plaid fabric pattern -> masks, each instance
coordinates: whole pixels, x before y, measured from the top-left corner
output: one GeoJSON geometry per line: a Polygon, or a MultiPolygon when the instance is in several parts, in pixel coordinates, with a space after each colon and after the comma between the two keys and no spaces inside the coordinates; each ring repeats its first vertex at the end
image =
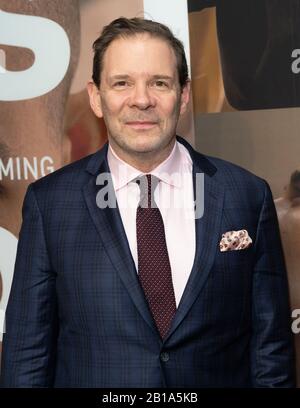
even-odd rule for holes
{"type": "Polygon", "coordinates": [[[6,332],[4,336],[1,372],[1,386],[6,387],[289,387],[294,386],[294,366],[286,274],[276,215],[271,193],[265,181],[234,165],[215,158],[206,157],[195,151],[183,139],[177,139],[188,148],[193,161],[194,183],[196,183],[196,173],[204,172],[204,215],[195,221],[197,246],[193,268],[168,333],[162,341],[157,329],[137,275],[118,208],[99,208],[95,199],[104,186],[97,185],[97,176],[109,170],[106,159],[107,145],[96,153],[69,165],[29,185],[23,205],[23,222],[20,234],[13,283],[6,313],[6,332]],[[223,232],[246,229],[254,244],[241,251],[219,251],[219,244],[223,232]]]}

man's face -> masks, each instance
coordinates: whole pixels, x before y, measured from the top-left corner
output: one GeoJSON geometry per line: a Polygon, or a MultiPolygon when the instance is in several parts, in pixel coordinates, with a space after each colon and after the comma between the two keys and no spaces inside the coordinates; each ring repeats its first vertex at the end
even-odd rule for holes
{"type": "Polygon", "coordinates": [[[112,42],[106,51],[104,57],[100,88],[99,90],[90,84],[91,105],[97,116],[104,118],[108,132],[109,141],[117,153],[128,155],[159,154],[171,144],[175,138],[177,122],[180,114],[185,111],[189,96],[189,84],[181,90],[178,77],[176,58],[173,50],[164,40],[152,37],[146,34],[142,34],[131,37],[118,39],[112,42]]]}

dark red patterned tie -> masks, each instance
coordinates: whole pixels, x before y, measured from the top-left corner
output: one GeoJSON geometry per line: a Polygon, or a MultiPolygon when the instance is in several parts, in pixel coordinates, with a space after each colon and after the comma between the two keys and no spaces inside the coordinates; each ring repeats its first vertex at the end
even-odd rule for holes
{"type": "Polygon", "coordinates": [[[160,212],[154,200],[154,191],[160,180],[156,177],[148,174],[137,179],[140,189],[140,201],[137,209],[136,220],[137,241],[138,263],[138,275],[153,316],[162,339],[167,334],[176,311],[176,304],[169,258],[166,243],[163,220],[160,212]]]}

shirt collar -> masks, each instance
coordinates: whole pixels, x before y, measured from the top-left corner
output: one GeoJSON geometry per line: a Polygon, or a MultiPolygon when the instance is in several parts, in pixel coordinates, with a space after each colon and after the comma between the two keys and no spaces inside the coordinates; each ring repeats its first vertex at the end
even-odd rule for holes
{"type": "MultiPolygon", "coordinates": [[[[178,141],[175,141],[173,149],[167,158],[149,173],[157,177],[162,181],[170,185],[177,187],[181,187],[180,175],[182,171],[182,164],[186,162],[186,157],[181,149],[180,149],[178,141]]],[[[109,144],[108,146],[107,157],[108,163],[111,173],[114,185],[116,191],[120,189],[138,177],[147,173],[144,173],[127,163],[120,158],[109,144]]]]}

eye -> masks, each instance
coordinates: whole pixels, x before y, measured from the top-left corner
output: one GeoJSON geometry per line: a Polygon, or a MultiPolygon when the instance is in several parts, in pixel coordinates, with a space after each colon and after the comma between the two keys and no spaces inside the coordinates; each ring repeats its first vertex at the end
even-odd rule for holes
{"type": "Polygon", "coordinates": [[[156,80],[154,83],[155,87],[160,88],[166,88],[168,87],[168,83],[166,81],[160,80],[156,80]]]}
{"type": "Polygon", "coordinates": [[[113,84],[115,87],[123,87],[127,85],[127,82],[124,80],[120,81],[118,81],[113,84]]]}

